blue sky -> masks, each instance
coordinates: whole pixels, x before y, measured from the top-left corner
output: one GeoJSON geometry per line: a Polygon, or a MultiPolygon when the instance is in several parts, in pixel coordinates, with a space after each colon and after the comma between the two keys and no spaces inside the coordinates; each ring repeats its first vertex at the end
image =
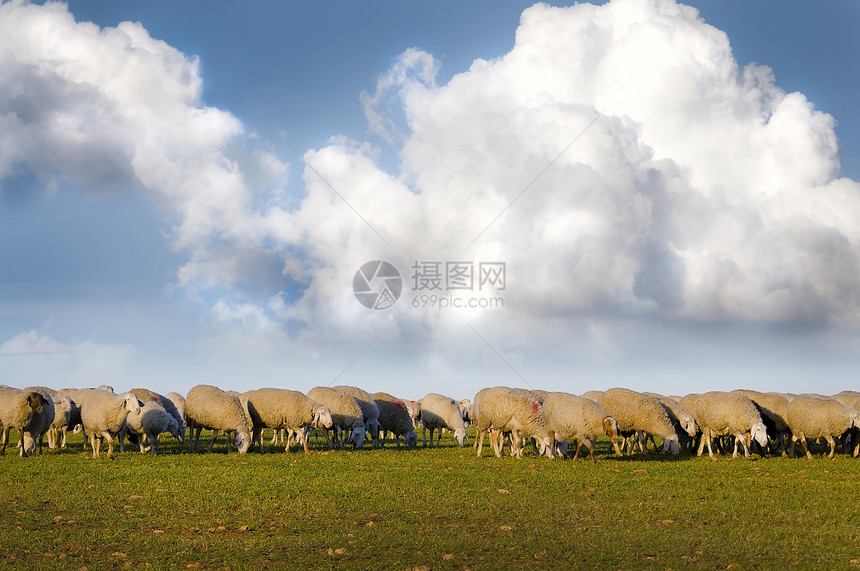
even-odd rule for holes
{"type": "Polygon", "coordinates": [[[669,2],[626,1],[595,7],[535,6],[522,2],[265,3],[239,9],[228,3],[72,3],[65,5],[0,4],[0,176],[0,368],[8,385],[151,387],[167,393],[204,382],[238,390],[267,386],[307,389],[336,382],[418,398],[431,390],[467,398],[484,386],[503,384],[579,392],[619,385],[674,394],[746,386],[764,390],[837,392],[856,384],[860,306],[856,293],[860,236],[853,217],[860,212],[858,8],[851,2],[692,2],[697,14],[669,2]],[[414,262],[507,263],[505,290],[411,291],[414,262]],[[403,274],[405,291],[394,307],[373,312],[360,305],[351,291],[355,270],[372,258],[390,260],[403,274]],[[499,303],[504,307],[429,309],[421,295],[499,303]]]}

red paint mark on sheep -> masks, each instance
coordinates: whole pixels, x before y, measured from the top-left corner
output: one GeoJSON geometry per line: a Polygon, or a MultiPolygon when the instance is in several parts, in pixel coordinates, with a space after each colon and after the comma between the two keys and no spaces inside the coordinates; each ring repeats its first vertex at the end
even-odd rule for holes
{"type": "Polygon", "coordinates": [[[538,402],[533,402],[533,411],[536,415],[539,412],[540,408],[540,406],[538,402]]]}

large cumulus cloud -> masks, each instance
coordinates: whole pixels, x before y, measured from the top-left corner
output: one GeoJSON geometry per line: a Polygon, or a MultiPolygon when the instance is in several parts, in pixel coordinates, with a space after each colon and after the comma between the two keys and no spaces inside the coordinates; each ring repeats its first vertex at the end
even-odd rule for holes
{"type": "Polygon", "coordinates": [[[173,217],[170,240],[189,259],[177,273],[177,284],[191,292],[214,290],[213,317],[238,323],[269,338],[347,335],[375,320],[406,336],[433,334],[451,326],[437,314],[413,311],[403,302],[393,312],[371,314],[351,296],[352,275],[369,259],[390,259],[407,275],[413,260],[507,262],[508,276],[504,311],[466,312],[521,346],[537,344],[534,335],[563,335],[573,327],[599,344],[606,338],[599,320],[604,316],[686,322],[857,323],[859,184],[841,176],[834,120],[799,93],[784,93],[767,66],[738,66],[726,35],[703,21],[695,10],[667,0],[614,0],[600,7],[584,4],[561,8],[538,4],[523,12],[512,51],[493,60],[478,60],[443,84],[438,82],[439,61],[419,48],[407,49],[361,100],[377,144],[394,145],[400,161],[397,170],[386,169],[374,144],[335,136],[325,147],[305,152],[304,195],[296,205],[278,200],[289,168],[272,154],[250,149],[243,124],[228,112],[203,105],[199,62],[149,35],[139,23],[103,29],[76,21],[63,4],[36,6],[15,2],[0,6],[0,178],[31,170],[49,184],[72,181],[101,196],[129,188],[142,189],[173,217]]]}

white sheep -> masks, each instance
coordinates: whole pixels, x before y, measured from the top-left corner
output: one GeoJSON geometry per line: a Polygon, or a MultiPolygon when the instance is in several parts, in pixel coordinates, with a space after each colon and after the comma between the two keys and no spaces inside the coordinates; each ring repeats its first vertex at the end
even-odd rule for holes
{"type": "Polygon", "coordinates": [[[0,385],[0,428],[2,428],[2,448],[0,454],[4,454],[8,441],[10,429],[14,428],[20,433],[19,446],[19,453],[22,457],[28,455],[28,449],[24,441],[24,431],[30,424],[34,414],[42,414],[47,399],[40,393],[35,391],[25,392],[19,389],[0,385]]]}
{"type": "Polygon", "coordinates": [[[338,385],[333,388],[349,395],[356,399],[362,411],[366,433],[370,435],[374,447],[378,447],[380,443],[380,436],[381,426],[379,420],[379,410],[377,405],[371,394],[364,390],[358,387],[342,385],[338,385]]]}
{"type": "Polygon", "coordinates": [[[462,399],[457,403],[461,411],[465,426],[470,427],[472,424],[472,402],[468,399],[462,399]]]}
{"type": "Polygon", "coordinates": [[[784,396],[777,393],[766,393],[752,390],[742,389],[734,391],[743,394],[749,398],[759,407],[763,422],[770,422],[776,434],[776,443],[783,457],[787,456],[788,443],[791,432],[787,422],[787,415],[789,400],[784,396]]]}
{"type": "Polygon", "coordinates": [[[557,444],[575,438],[578,442],[573,460],[577,460],[583,444],[587,449],[591,460],[595,463],[594,452],[594,444],[600,435],[608,436],[616,452],[620,457],[621,453],[618,443],[618,426],[616,420],[596,403],[589,399],[562,392],[552,392],[547,395],[542,406],[548,432],[557,444]]]}
{"type": "MultiPolygon", "coordinates": [[[[663,441],[663,447],[674,455],[678,454],[680,449],[677,433],[664,407],[654,399],[643,394],[626,388],[610,388],[598,396],[597,404],[611,415],[618,422],[618,429],[621,434],[649,434],[659,436],[663,441]]],[[[628,454],[634,453],[632,444],[628,450],[628,454]]],[[[642,452],[647,453],[643,443],[642,452]]]]}
{"type": "MultiPolygon", "coordinates": [[[[812,455],[808,449],[807,439],[825,438],[831,447],[828,457],[832,459],[835,453],[836,443],[833,437],[839,437],[844,433],[856,427],[860,428],[860,412],[833,399],[812,395],[805,395],[797,397],[790,402],[787,415],[787,421],[792,433],[792,443],[789,456],[794,457],[795,444],[799,439],[806,453],[807,458],[811,459],[812,455]]],[[[858,455],[859,448],[855,450],[854,457],[858,455]]]]}
{"type": "Polygon", "coordinates": [[[461,410],[454,399],[435,393],[429,393],[420,400],[420,420],[422,427],[423,446],[427,446],[427,439],[426,432],[430,431],[430,446],[433,447],[433,431],[438,429],[437,447],[440,443],[443,429],[454,431],[454,438],[459,448],[464,446],[467,434],[461,410]]]}
{"type": "MultiPolygon", "coordinates": [[[[159,435],[164,432],[170,433],[173,438],[181,443],[183,441],[179,425],[174,416],[158,403],[151,400],[144,400],[138,415],[129,415],[126,420],[124,431],[137,435],[140,452],[149,452],[155,455],[159,435]],[[145,440],[150,442],[149,446],[145,447],[145,440]]],[[[121,450],[122,452],[122,437],[120,437],[121,450]]]]}
{"type": "Polygon", "coordinates": [[[251,443],[249,428],[251,422],[246,411],[239,398],[211,385],[195,385],[188,393],[186,399],[186,415],[188,426],[194,434],[194,439],[189,438],[189,446],[196,451],[201,431],[207,429],[213,431],[208,451],[212,452],[215,440],[219,431],[229,432],[233,430],[236,434],[232,442],[242,456],[247,452],[251,443]]]}
{"type": "Polygon", "coordinates": [[[69,428],[75,406],[71,398],[67,396],[63,397],[53,397],[54,411],[54,418],[48,432],[48,440],[49,448],[54,449],[58,447],[58,436],[61,431],[63,435],[62,446],[64,449],[66,442],[65,437],[67,429],[69,428]]]}
{"type": "Polygon", "coordinates": [[[382,430],[393,434],[398,448],[400,445],[400,437],[403,437],[405,445],[409,447],[413,447],[417,446],[417,437],[413,421],[403,400],[384,392],[379,392],[371,394],[380,411],[379,420],[382,430]]]}
{"type": "Polygon", "coordinates": [[[712,446],[712,439],[717,436],[726,435],[732,435],[736,438],[732,457],[736,459],[738,452],[738,442],[742,443],[744,447],[745,457],[750,458],[749,446],[751,440],[755,440],[762,446],[766,446],[768,442],[766,428],[754,403],[747,397],[740,393],[717,391],[710,391],[701,395],[696,402],[696,418],[699,423],[703,434],[697,454],[702,454],[705,443],[707,443],[710,457],[715,459],[712,446]]]}
{"type": "Polygon", "coordinates": [[[185,398],[178,393],[174,392],[169,392],[164,396],[171,401],[184,421],[185,417],[185,398]]]}
{"type": "MultiPolygon", "coordinates": [[[[253,427],[254,440],[260,447],[259,452],[263,452],[262,437],[262,428],[285,429],[297,436],[306,453],[310,453],[307,443],[307,433],[310,427],[315,425],[329,428],[333,425],[331,412],[324,406],[298,391],[275,388],[262,388],[245,394],[249,414],[253,427]]],[[[285,452],[290,452],[291,439],[288,437],[285,452]]]]}
{"type": "Polygon", "coordinates": [[[309,398],[329,409],[332,420],[332,426],[326,429],[325,435],[330,448],[334,448],[335,444],[330,437],[328,431],[335,430],[335,438],[338,447],[343,448],[345,435],[349,434],[349,441],[357,448],[362,448],[366,436],[364,418],[361,407],[356,399],[347,393],[328,387],[314,387],[306,394],[309,398]]]}
{"type": "Polygon", "coordinates": [[[134,388],[129,391],[133,393],[142,401],[151,401],[160,405],[176,421],[178,429],[179,435],[178,439],[180,443],[184,442],[186,431],[184,412],[180,412],[175,405],[172,399],[145,388],[134,388]]]}
{"type": "Polygon", "coordinates": [[[107,391],[95,390],[84,394],[81,404],[81,417],[85,432],[89,435],[94,458],[98,458],[102,439],[106,439],[108,443],[108,458],[113,458],[114,440],[125,424],[126,417],[130,414],[140,415],[140,402],[133,393],[125,393],[118,395],[107,391]]]}
{"type": "Polygon", "coordinates": [[[484,435],[490,431],[490,442],[497,457],[502,457],[502,436],[504,432],[511,432],[512,455],[519,458],[523,456],[522,445],[523,439],[534,438],[540,441],[549,458],[555,458],[555,449],[544,419],[540,403],[519,391],[508,387],[491,387],[483,389],[476,394],[473,404],[477,432],[480,436],[476,438],[477,457],[481,457],[484,435]]]}

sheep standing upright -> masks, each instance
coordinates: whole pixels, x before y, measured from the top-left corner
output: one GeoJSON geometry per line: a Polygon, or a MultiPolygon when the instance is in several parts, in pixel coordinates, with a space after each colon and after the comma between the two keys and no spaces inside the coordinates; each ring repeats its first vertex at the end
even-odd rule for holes
{"type": "MultiPolygon", "coordinates": [[[[632,390],[624,388],[610,388],[598,396],[597,404],[606,411],[617,421],[619,432],[623,434],[640,434],[644,433],[659,436],[663,441],[663,446],[674,455],[679,454],[679,443],[677,433],[664,407],[654,399],[632,390]]],[[[630,446],[627,454],[632,454],[634,446],[630,446]]],[[[647,453],[643,445],[642,452],[647,453]]]]}
{"type": "Polygon", "coordinates": [[[308,397],[328,408],[331,414],[332,426],[326,429],[325,435],[330,448],[336,446],[343,448],[345,434],[349,434],[349,441],[357,448],[362,448],[365,440],[365,424],[361,408],[355,398],[344,392],[326,387],[316,387],[308,391],[308,397]],[[329,429],[335,430],[336,445],[332,440],[328,433],[329,429]]]}
{"type": "Polygon", "coordinates": [[[403,437],[405,445],[409,447],[413,447],[417,446],[417,435],[415,431],[413,422],[410,416],[405,403],[401,400],[385,392],[379,392],[371,394],[380,411],[379,420],[382,430],[394,434],[398,448],[400,445],[399,437],[403,437]]]}
{"type": "Polygon", "coordinates": [[[506,387],[491,387],[483,389],[477,393],[473,402],[473,411],[475,415],[476,429],[479,435],[476,439],[477,457],[481,457],[484,435],[490,431],[490,442],[497,457],[502,457],[502,433],[511,432],[511,441],[512,455],[522,459],[522,440],[529,438],[536,438],[541,442],[548,456],[554,458],[555,448],[547,428],[540,403],[519,391],[506,387]]]}
{"type": "Polygon", "coordinates": [[[443,429],[454,431],[454,438],[459,448],[464,446],[467,433],[461,410],[454,399],[435,393],[430,393],[420,400],[421,405],[420,420],[422,427],[422,434],[424,445],[427,446],[427,439],[426,432],[430,431],[430,446],[433,447],[433,431],[438,429],[438,437],[436,445],[440,443],[443,429]]]}
{"type": "Polygon", "coordinates": [[[349,395],[356,399],[361,409],[365,426],[365,432],[370,435],[374,447],[378,447],[380,442],[380,434],[381,426],[379,420],[379,410],[377,405],[371,394],[364,390],[358,387],[342,385],[338,385],[333,388],[349,395]]]}
{"type": "Polygon", "coordinates": [[[211,385],[195,385],[188,393],[186,399],[186,415],[188,426],[194,434],[193,442],[189,437],[189,446],[196,451],[201,431],[207,429],[212,431],[212,436],[208,449],[209,453],[213,451],[214,443],[219,431],[229,432],[234,431],[236,435],[233,441],[234,445],[242,455],[246,454],[251,443],[249,429],[251,422],[239,398],[211,385]]]}
{"type": "Polygon", "coordinates": [[[58,447],[58,436],[61,431],[63,434],[63,447],[65,447],[65,434],[70,424],[75,406],[70,397],[58,397],[53,397],[54,411],[54,418],[49,428],[48,435],[48,442],[49,448],[54,449],[58,447]]]}
{"type": "Polygon", "coordinates": [[[696,402],[696,411],[695,415],[701,427],[703,435],[697,454],[701,456],[705,443],[707,442],[710,457],[714,458],[712,446],[712,439],[717,436],[724,435],[734,435],[736,439],[732,457],[737,458],[739,442],[743,444],[746,458],[750,458],[749,444],[752,438],[763,446],[767,445],[767,437],[766,428],[754,403],[747,397],[740,393],[717,391],[710,391],[701,395],[696,402]]]}
{"type": "Polygon", "coordinates": [[[108,442],[108,458],[113,458],[114,439],[124,426],[126,418],[129,414],[140,415],[140,405],[136,396],[131,393],[125,393],[118,395],[108,391],[94,390],[85,395],[81,403],[81,416],[84,429],[89,436],[94,458],[99,457],[101,442],[105,438],[108,442]]]}
{"type": "MultiPolygon", "coordinates": [[[[307,431],[312,426],[321,426],[327,428],[332,427],[332,417],[329,409],[300,392],[286,389],[270,388],[263,388],[246,393],[246,400],[248,411],[253,427],[253,441],[259,445],[259,452],[263,453],[262,432],[263,428],[285,429],[296,434],[306,453],[310,452],[307,443],[307,431]]],[[[290,439],[288,439],[284,452],[290,452],[290,439]]]]}
{"type": "Polygon", "coordinates": [[[595,463],[594,452],[594,444],[599,436],[603,435],[608,437],[618,455],[622,456],[618,443],[618,430],[617,421],[596,403],[589,399],[560,392],[554,392],[547,395],[543,404],[543,412],[548,431],[557,444],[570,439],[575,439],[579,442],[573,460],[577,460],[583,444],[587,449],[591,460],[595,463]]]}
{"type": "MultiPolygon", "coordinates": [[[[835,454],[836,444],[835,439],[855,427],[860,428],[860,412],[833,399],[805,394],[794,399],[788,404],[787,419],[792,435],[792,443],[789,456],[794,457],[795,444],[799,439],[804,449],[808,459],[812,459],[812,455],[808,448],[807,439],[825,438],[831,448],[828,457],[832,459],[835,454]]],[[[860,447],[854,450],[855,458],[860,452],[860,447]]]]}
{"type": "Polygon", "coordinates": [[[462,399],[457,403],[461,411],[462,417],[464,421],[465,426],[468,427],[472,425],[472,402],[468,399],[462,399]]]}
{"type": "Polygon", "coordinates": [[[30,387],[24,389],[24,393],[37,392],[42,396],[42,410],[39,412],[34,412],[29,424],[24,429],[21,444],[26,455],[35,452],[42,453],[44,436],[49,432],[55,417],[55,409],[52,394],[56,394],[56,391],[39,387],[30,387]]]}
{"type": "Polygon", "coordinates": [[[24,430],[30,423],[34,414],[42,413],[45,403],[45,399],[40,392],[32,391],[27,393],[13,387],[0,386],[0,428],[2,428],[2,448],[0,448],[0,454],[4,454],[8,441],[10,429],[15,428],[20,434],[19,446],[20,445],[19,453],[22,457],[27,455],[24,439],[24,430]]]}

